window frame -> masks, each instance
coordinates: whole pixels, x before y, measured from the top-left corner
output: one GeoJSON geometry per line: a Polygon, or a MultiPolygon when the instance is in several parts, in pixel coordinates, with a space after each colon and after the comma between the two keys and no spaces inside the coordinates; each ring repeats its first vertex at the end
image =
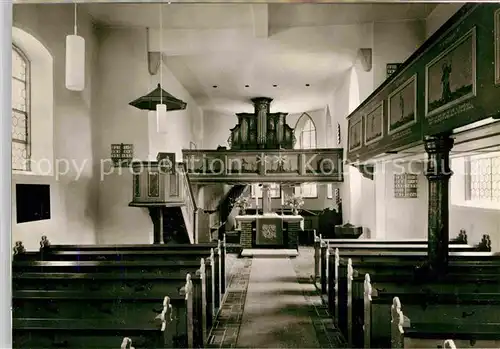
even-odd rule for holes
{"type": "MultiPolygon", "coordinates": [[[[271,188],[270,191],[271,195],[270,196],[271,199],[280,199],[282,196],[282,187],[280,183],[269,183],[271,186],[276,184],[277,188],[271,188]],[[277,197],[275,193],[273,196],[273,192],[277,192],[275,191],[278,191],[277,197]]],[[[262,190],[261,188],[259,192],[257,189],[259,184],[252,184],[251,187],[251,199],[255,199],[257,195],[258,200],[263,198],[262,190]],[[260,194],[256,193],[260,192],[260,194]]]]}
{"type": "MultiPolygon", "coordinates": [[[[500,210],[500,197],[496,201],[491,199],[489,200],[472,199],[472,166],[471,164],[473,160],[489,159],[491,160],[495,158],[500,161],[500,152],[491,152],[491,153],[472,155],[466,156],[464,159],[464,193],[463,202],[462,206],[474,207],[484,209],[491,209],[500,210]]],[[[493,178],[490,179],[491,190],[493,190],[493,178]]],[[[493,172],[493,166],[491,166],[491,172],[493,172]]],[[[492,177],[492,173],[489,175],[492,177]]],[[[491,192],[491,197],[493,196],[491,192]]]]}
{"type": "Polygon", "coordinates": [[[318,188],[317,183],[303,183],[296,187],[295,190],[295,195],[299,196],[305,199],[317,199],[318,197],[318,188]],[[311,194],[304,194],[304,188],[311,188],[313,193],[311,194]]]}
{"type": "Polygon", "coordinates": [[[334,197],[334,193],[333,184],[331,183],[327,183],[326,187],[327,193],[327,199],[333,199],[334,197]]]}
{"type": "MultiPolygon", "coordinates": [[[[11,73],[11,79],[19,81],[25,84],[26,96],[26,111],[15,109],[12,105],[11,110],[11,118],[13,113],[24,114],[26,118],[26,141],[22,141],[13,137],[11,132],[11,142],[13,143],[26,144],[26,165],[24,169],[14,168],[14,162],[11,154],[11,161],[12,171],[23,173],[30,172],[31,170],[31,156],[32,152],[31,145],[31,63],[28,57],[24,52],[24,51],[14,44],[12,44],[12,51],[19,55],[23,60],[26,66],[25,71],[25,79],[24,81],[13,76],[12,70],[11,73]]],[[[11,129],[13,125],[11,120],[11,129]]]]}
{"type": "MultiPolygon", "coordinates": [[[[311,117],[305,112],[299,119],[298,124],[302,118],[306,118],[304,123],[300,130],[299,139],[299,149],[317,149],[317,129],[315,124],[311,117]],[[309,137],[309,144],[306,148],[304,145],[304,134],[307,134],[309,137]],[[314,143],[312,141],[314,135],[314,143]]],[[[295,188],[295,195],[300,196],[305,199],[316,199],[319,197],[318,191],[318,187],[317,183],[302,183],[299,188],[295,188]],[[304,195],[304,188],[313,193],[304,195]]]]}

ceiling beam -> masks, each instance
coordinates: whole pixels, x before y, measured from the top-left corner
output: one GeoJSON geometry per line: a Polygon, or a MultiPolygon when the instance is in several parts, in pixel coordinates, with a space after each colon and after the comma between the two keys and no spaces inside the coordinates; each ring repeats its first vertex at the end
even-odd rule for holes
{"type": "Polygon", "coordinates": [[[260,38],[267,38],[269,35],[269,5],[260,3],[261,4],[250,4],[251,8],[253,20],[254,31],[255,37],[260,38]]]}

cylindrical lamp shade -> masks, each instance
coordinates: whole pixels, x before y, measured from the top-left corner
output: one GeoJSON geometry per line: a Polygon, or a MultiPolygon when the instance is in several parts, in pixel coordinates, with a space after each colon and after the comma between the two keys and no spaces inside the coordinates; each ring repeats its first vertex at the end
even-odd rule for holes
{"type": "Polygon", "coordinates": [[[156,107],[157,128],[157,133],[167,133],[168,129],[167,123],[168,123],[167,115],[167,111],[166,104],[157,104],[156,107]]]}
{"type": "Polygon", "coordinates": [[[66,38],[66,71],[65,82],[67,90],[76,91],[83,91],[85,87],[85,41],[83,37],[76,35],[68,35],[66,38]]]}

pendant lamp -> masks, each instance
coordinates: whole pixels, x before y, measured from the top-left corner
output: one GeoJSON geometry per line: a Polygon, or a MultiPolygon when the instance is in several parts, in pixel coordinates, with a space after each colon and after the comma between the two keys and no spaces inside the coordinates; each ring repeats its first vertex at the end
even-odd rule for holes
{"type": "Polygon", "coordinates": [[[168,121],[167,114],[167,106],[164,104],[157,104],[156,109],[156,114],[157,132],[160,133],[167,133],[168,129],[167,124],[169,120],[168,121]]]}
{"type": "Polygon", "coordinates": [[[65,85],[68,90],[75,91],[83,91],[85,87],[85,39],[77,34],[77,5],[75,2],[74,7],[74,35],[66,35],[66,64],[65,85]]]}
{"type": "Polygon", "coordinates": [[[157,109],[157,105],[161,104],[165,105],[168,112],[179,110],[185,110],[187,106],[187,103],[173,96],[169,93],[162,89],[161,84],[157,84],[157,86],[154,90],[147,94],[129,103],[130,105],[135,107],[141,110],[156,111],[157,109]]]}
{"type": "MultiPolygon", "coordinates": [[[[168,122],[167,111],[169,112],[181,110],[185,110],[187,106],[187,103],[179,99],[162,89],[161,84],[163,76],[162,72],[163,68],[162,40],[163,38],[162,34],[163,30],[162,22],[162,6],[160,3],[160,61],[159,65],[160,73],[160,82],[154,90],[143,96],[138,98],[128,104],[142,110],[155,111],[155,113],[157,124],[157,132],[164,133],[168,122]]],[[[155,75],[154,70],[150,70],[150,75],[155,75]]]]}

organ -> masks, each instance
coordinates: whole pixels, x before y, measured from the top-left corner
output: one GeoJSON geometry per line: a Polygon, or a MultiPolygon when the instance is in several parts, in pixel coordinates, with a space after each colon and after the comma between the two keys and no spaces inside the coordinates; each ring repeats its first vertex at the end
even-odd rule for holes
{"type": "Polygon", "coordinates": [[[295,143],[294,130],[286,122],[286,117],[288,113],[279,112],[275,113],[270,113],[271,98],[263,97],[258,97],[251,100],[254,106],[254,113],[237,113],[238,123],[231,131],[229,141],[231,149],[236,150],[282,149],[293,149],[295,143]]]}

